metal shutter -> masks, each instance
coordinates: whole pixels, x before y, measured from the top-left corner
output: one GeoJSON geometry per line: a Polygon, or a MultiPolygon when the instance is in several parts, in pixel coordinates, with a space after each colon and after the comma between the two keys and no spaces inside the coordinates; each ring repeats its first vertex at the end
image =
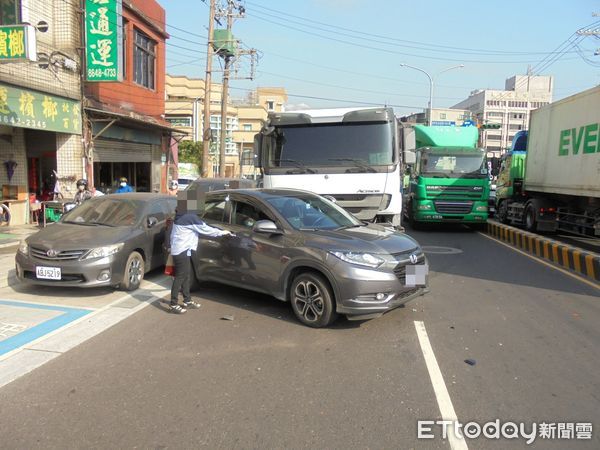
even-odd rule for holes
{"type": "Polygon", "coordinates": [[[152,145],[141,143],[99,139],[94,142],[94,162],[152,162],[152,145]]]}

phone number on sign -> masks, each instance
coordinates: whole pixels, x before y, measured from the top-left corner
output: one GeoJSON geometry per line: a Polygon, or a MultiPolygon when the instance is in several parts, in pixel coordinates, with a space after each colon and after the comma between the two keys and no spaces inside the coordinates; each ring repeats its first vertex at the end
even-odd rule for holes
{"type": "Polygon", "coordinates": [[[117,76],[117,69],[113,68],[106,68],[102,69],[96,68],[98,69],[88,69],[87,73],[88,77],[88,79],[99,78],[116,78],[117,76]]]}

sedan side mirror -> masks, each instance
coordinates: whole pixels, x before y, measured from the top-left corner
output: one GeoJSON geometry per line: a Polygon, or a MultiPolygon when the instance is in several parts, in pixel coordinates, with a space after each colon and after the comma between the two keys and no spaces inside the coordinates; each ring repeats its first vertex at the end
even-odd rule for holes
{"type": "Polygon", "coordinates": [[[150,216],[147,220],[147,227],[150,228],[151,228],[158,224],[158,220],[156,217],[150,216]]]}
{"type": "Polygon", "coordinates": [[[258,220],[252,228],[254,232],[268,234],[275,234],[279,235],[283,233],[276,225],[273,221],[269,220],[258,220]]]}

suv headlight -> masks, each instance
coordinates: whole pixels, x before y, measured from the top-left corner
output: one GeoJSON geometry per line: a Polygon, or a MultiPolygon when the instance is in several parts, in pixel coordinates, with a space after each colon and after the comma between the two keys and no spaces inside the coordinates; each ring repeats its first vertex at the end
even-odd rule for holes
{"type": "Polygon", "coordinates": [[[372,268],[376,268],[383,264],[385,260],[375,255],[368,253],[345,252],[337,251],[332,251],[331,254],[344,261],[353,264],[372,268]]]}
{"type": "Polygon", "coordinates": [[[116,244],[92,249],[81,259],[89,259],[105,257],[112,255],[120,251],[123,247],[125,243],[116,244]]]}
{"type": "Polygon", "coordinates": [[[28,255],[29,251],[29,247],[28,243],[24,240],[22,240],[19,245],[18,251],[23,254],[26,255],[28,255]]]}

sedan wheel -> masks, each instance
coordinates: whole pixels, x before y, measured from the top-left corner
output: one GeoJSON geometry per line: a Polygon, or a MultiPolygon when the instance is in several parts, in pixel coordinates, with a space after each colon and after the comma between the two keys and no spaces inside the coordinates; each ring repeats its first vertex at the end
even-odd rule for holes
{"type": "Polygon", "coordinates": [[[122,288],[127,291],[132,291],[138,288],[144,276],[144,260],[140,253],[134,251],[130,254],[126,263],[123,277],[122,288]]]}
{"type": "Polygon", "coordinates": [[[337,317],[332,294],[327,282],[320,275],[309,273],[302,273],[295,278],[292,284],[290,293],[292,308],[298,319],[304,324],[314,328],[324,327],[333,322],[337,317]]]}

